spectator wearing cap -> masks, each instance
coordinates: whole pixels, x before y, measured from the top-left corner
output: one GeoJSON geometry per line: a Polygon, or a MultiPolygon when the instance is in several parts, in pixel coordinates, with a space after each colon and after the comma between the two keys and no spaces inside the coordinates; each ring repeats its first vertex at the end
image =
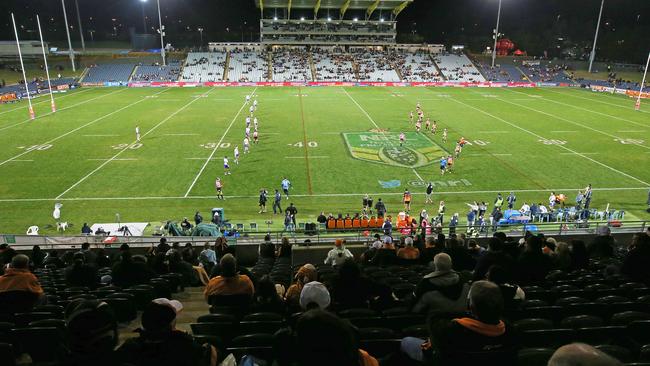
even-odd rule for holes
{"type": "Polygon", "coordinates": [[[371,300],[383,301],[387,302],[391,295],[391,291],[389,287],[378,283],[362,275],[360,267],[352,259],[348,259],[339,266],[337,274],[332,281],[331,288],[332,302],[337,305],[337,309],[368,307],[371,300]]]}
{"type": "Polygon", "coordinates": [[[105,301],[78,299],[72,301],[66,309],[66,322],[68,334],[69,354],[63,365],[70,366],[101,365],[111,366],[118,364],[117,358],[114,350],[118,343],[118,326],[116,318],[110,306],[105,301]]]}
{"type": "Polygon", "coordinates": [[[252,298],[254,294],[254,286],[252,281],[247,275],[239,274],[237,270],[237,262],[235,257],[231,254],[226,254],[221,258],[219,266],[221,274],[211,279],[205,289],[204,293],[206,300],[213,296],[244,295],[248,295],[252,298]]]}
{"type": "Polygon", "coordinates": [[[183,306],[179,301],[159,298],[152,301],[145,309],[142,315],[141,322],[142,327],[139,331],[139,337],[126,340],[117,351],[121,362],[127,364],[135,366],[147,366],[151,365],[164,366],[179,366],[216,365],[217,354],[214,347],[207,345],[202,345],[195,341],[191,335],[176,329],[176,323],[177,315],[183,310],[183,306]]]}
{"type": "Polygon", "coordinates": [[[465,309],[469,285],[461,278],[460,274],[452,269],[452,258],[447,253],[439,253],[434,258],[433,262],[435,270],[423,277],[416,287],[416,302],[413,308],[413,312],[424,313],[431,313],[435,311],[446,312],[459,312],[465,309]]]}
{"type": "Polygon", "coordinates": [[[413,240],[411,237],[407,237],[404,242],[405,243],[405,247],[401,248],[397,251],[397,256],[402,259],[407,260],[416,260],[419,258],[420,254],[419,250],[413,246],[413,240]]]}
{"type": "Polygon", "coordinates": [[[304,285],[310,282],[318,280],[317,269],[311,264],[305,264],[299,269],[294,277],[294,282],[287,290],[285,296],[285,301],[287,305],[291,308],[295,308],[299,307],[300,295],[304,285]]]}
{"type": "Polygon", "coordinates": [[[329,251],[325,260],[323,264],[328,264],[333,266],[337,266],[343,263],[347,258],[353,258],[353,254],[344,246],[345,242],[341,239],[337,239],[335,242],[335,248],[329,251]]]}
{"type": "Polygon", "coordinates": [[[93,289],[97,286],[98,280],[98,274],[96,269],[86,263],[86,257],[83,252],[78,252],[74,254],[73,260],[74,260],[73,264],[67,267],[65,271],[65,278],[67,286],[78,287],[88,287],[89,289],[93,289]]]}
{"type": "Polygon", "coordinates": [[[44,292],[38,281],[37,277],[29,271],[29,257],[22,254],[18,254],[12,258],[9,268],[6,269],[4,275],[0,276],[0,293],[15,292],[24,292],[33,294],[37,298],[42,296],[44,292]]]}
{"type": "Polygon", "coordinates": [[[429,330],[429,340],[410,337],[404,338],[401,343],[401,349],[409,358],[421,362],[429,360],[431,364],[449,365],[458,364],[511,365],[515,364],[516,341],[512,331],[501,319],[504,307],[503,299],[498,286],[488,281],[477,281],[472,284],[468,298],[468,306],[472,316],[452,319],[438,319],[431,317],[428,322],[429,330]]]}
{"type": "Polygon", "coordinates": [[[331,302],[330,294],[327,288],[321,283],[317,281],[313,281],[304,285],[301,292],[299,301],[300,305],[303,310],[308,310],[317,309],[324,310],[328,308],[331,302]]]}

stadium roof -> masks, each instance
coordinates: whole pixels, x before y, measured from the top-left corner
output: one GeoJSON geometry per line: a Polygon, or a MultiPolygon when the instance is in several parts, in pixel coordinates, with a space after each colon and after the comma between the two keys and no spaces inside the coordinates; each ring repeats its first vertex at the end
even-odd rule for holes
{"type": "Polygon", "coordinates": [[[290,12],[293,9],[313,9],[316,14],[319,9],[339,9],[342,15],[349,9],[365,9],[368,15],[372,14],[376,9],[391,10],[395,16],[401,12],[405,8],[415,0],[254,0],[257,7],[262,11],[265,9],[278,9],[276,8],[286,9],[290,12]]]}

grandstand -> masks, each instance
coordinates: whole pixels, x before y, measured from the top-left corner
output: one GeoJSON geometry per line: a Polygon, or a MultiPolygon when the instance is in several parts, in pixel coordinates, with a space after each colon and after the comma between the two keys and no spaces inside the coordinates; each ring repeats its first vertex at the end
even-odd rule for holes
{"type": "Polygon", "coordinates": [[[479,68],[488,81],[505,82],[519,82],[525,80],[525,76],[520,70],[517,66],[507,63],[502,63],[496,64],[493,69],[487,62],[476,62],[477,67],[479,68]]]}
{"type": "Polygon", "coordinates": [[[389,59],[388,55],[384,52],[365,49],[360,49],[356,48],[351,50],[355,61],[358,66],[359,81],[397,82],[401,80],[389,59]]]}
{"type": "Polygon", "coordinates": [[[82,80],[83,83],[102,83],[106,82],[127,83],[131,76],[136,65],[134,64],[123,64],[102,64],[90,67],[89,67],[86,75],[82,80]]]}
{"type": "Polygon", "coordinates": [[[269,78],[269,74],[268,55],[263,52],[259,52],[255,49],[246,47],[242,48],[236,48],[230,51],[230,59],[227,81],[244,82],[252,82],[267,81],[269,78]]]}
{"type": "Polygon", "coordinates": [[[431,55],[427,53],[419,51],[411,52],[407,51],[403,52],[399,51],[395,51],[390,55],[394,60],[394,64],[404,81],[421,82],[440,81],[444,80],[438,71],[435,64],[431,58],[431,55]]]}
{"type": "Polygon", "coordinates": [[[289,81],[309,81],[313,80],[310,65],[311,65],[309,55],[305,48],[298,47],[294,48],[275,48],[271,55],[273,61],[272,66],[272,80],[280,82],[289,81]]]}
{"type": "Polygon", "coordinates": [[[353,81],[357,79],[353,66],[353,56],[345,52],[342,49],[334,47],[333,48],[315,47],[311,51],[315,72],[316,80],[321,81],[353,81]]]}
{"type": "Polygon", "coordinates": [[[151,82],[160,81],[164,82],[177,81],[179,80],[181,66],[181,62],[177,60],[170,60],[167,66],[155,65],[138,65],[135,69],[131,81],[147,81],[151,82]]]}
{"type": "Polygon", "coordinates": [[[180,79],[181,81],[198,82],[223,81],[227,53],[224,51],[222,52],[190,52],[185,61],[180,79]]]}
{"type": "Polygon", "coordinates": [[[434,56],[434,60],[441,72],[447,80],[466,82],[483,82],[485,79],[467,56],[461,53],[443,53],[434,56]]]}

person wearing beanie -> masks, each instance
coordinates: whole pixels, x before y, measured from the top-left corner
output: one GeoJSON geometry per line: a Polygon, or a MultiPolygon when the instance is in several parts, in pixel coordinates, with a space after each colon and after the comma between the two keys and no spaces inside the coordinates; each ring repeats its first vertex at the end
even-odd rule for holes
{"type": "Polygon", "coordinates": [[[300,297],[303,287],[308,283],[318,280],[318,276],[316,268],[311,264],[304,264],[298,271],[294,277],[294,282],[287,290],[285,296],[285,300],[288,307],[292,308],[297,308],[299,305],[300,297]]]}
{"type": "Polygon", "coordinates": [[[95,300],[75,299],[67,307],[65,313],[69,353],[62,364],[67,366],[102,365],[108,366],[117,364],[117,358],[114,350],[118,343],[118,326],[116,318],[110,306],[106,302],[95,300]]]}
{"type": "Polygon", "coordinates": [[[313,281],[304,285],[300,295],[300,300],[299,300],[301,308],[304,310],[318,309],[323,310],[327,309],[330,305],[331,299],[329,291],[323,284],[317,281],[313,281]]]}
{"type": "Polygon", "coordinates": [[[335,242],[335,248],[329,251],[327,256],[324,262],[325,264],[329,264],[333,266],[337,266],[343,263],[347,258],[353,258],[353,254],[345,247],[345,241],[341,239],[337,239],[335,242]]]}
{"type": "Polygon", "coordinates": [[[205,344],[201,345],[189,334],[176,329],[176,323],[177,315],[183,310],[183,306],[179,301],[162,298],[158,298],[149,303],[142,314],[141,323],[142,327],[139,331],[139,337],[126,340],[117,351],[121,363],[137,366],[147,366],[151,365],[162,366],[183,366],[206,365],[216,365],[217,353],[215,347],[205,344]]]}

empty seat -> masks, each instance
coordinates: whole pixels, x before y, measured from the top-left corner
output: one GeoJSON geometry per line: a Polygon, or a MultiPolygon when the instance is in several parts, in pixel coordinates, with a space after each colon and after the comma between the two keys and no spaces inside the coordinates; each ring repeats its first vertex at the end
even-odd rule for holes
{"type": "Polygon", "coordinates": [[[210,336],[216,338],[219,345],[225,346],[229,345],[233,338],[237,335],[238,329],[238,324],[234,322],[209,322],[207,323],[194,323],[190,324],[190,327],[194,336],[210,336]]]}
{"type": "Polygon", "coordinates": [[[239,334],[251,334],[256,333],[273,334],[280,329],[283,325],[283,321],[241,321],[239,324],[239,334]]]}
{"type": "Polygon", "coordinates": [[[517,355],[517,364],[524,366],[546,366],[549,360],[554,353],[554,349],[550,348],[525,348],[520,350],[517,355]]]}
{"type": "Polygon", "coordinates": [[[14,366],[16,365],[15,361],[15,355],[13,345],[9,343],[0,343],[0,365],[7,366],[14,366]]]}
{"type": "Polygon", "coordinates": [[[364,340],[379,339],[389,339],[396,338],[396,334],[392,329],[386,328],[376,327],[371,328],[361,328],[357,331],[359,331],[359,338],[363,341],[364,340]]]}
{"type": "Polygon", "coordinates": [[[245,334],[247,335],[236,336],[232,341],[232,347],[269,347],[273,345],[273,335],[269,334],[245,334]]]}
{"type": "Polygon", "coordinates": [[[597,316],[591,315],[575,315],[573,316],[568,316],[561,320],[560,325],[563,328],[568,328],[572,329],[592,327],[601,327],[604,323],[603,319],[597,316]]]}
{"type": "Polygon", "coordinates": [[[611,325],[627,325],[635,321],[644,320],[650,320],[650,314],[648,313],[636,311],[627,311],[625,312],[617,313],[613,315],[610,321],[611,325]]]}
{"type": "Polygon", "coordinates": [[[564,306],[570,304],[579,304],[589,302],[589,300],[585,298],[581,297],[573,296],[569,296],[571,297],[558,298],[555,303],[556,306],[564,306]]]}
{"type": "Polygon", "coordinates": [[[605,344],[614,343],[626,338],[626,328],[623,326],[603,326],[601,327],[596,327],[580,328],[575,330],[572,341],[577,342],[581,342],[589,344],[605,344]]]}
{"type": "Polygon", "coordinates": [[[20,328],[12,330],[12,340],[17,354],[21,353],[25,353],[29,354],[33,362],[52,362],[61,359],[65,352],[65,346],[59,330],[53,327],[33,327],[31,328],[20,328]]]}
{"type": "Polygon", "coordinates": [[[558,347],[571,342],[574,331],[570,329],[547,329],[543,330],[536,330],[526,331],[521,333],[521,345],[527,347],[558,347]]]}
{"type": "Polygon", "coordinates": [[[632,352],[628,349],[624,347],[617,345],[598,345],[594,347],[605,353],[624,363],[631,362],[633,359],[632,352]]]}
{"type": "Polygon", "coordinates": [[[516,330],[521,332],[531,330],[553,329],[553,323],[551,320],[539,318],[528,318],[526,319],[522,319],[515,322],[513,326],[516,330]]]}
{"type": "Polygon", "coordinates": [[[217,313],[215,314],[208,314],[202,315],[197,318],[197,322],[202,323],[219,323],[217,322],[228,323],[228,322],[232,323],[236,322],[236,318],[231,314],[225,314],[217,313]]]}
{"type": "Polygon", "coordinates": [[[46,319],[55,319],[57,318],[56,314],[48,312],[30,312],[28,313],[18,313],[14,315],[15,323],[18,327],[26,326],[30,323],[34,321],[46,319]]]}

